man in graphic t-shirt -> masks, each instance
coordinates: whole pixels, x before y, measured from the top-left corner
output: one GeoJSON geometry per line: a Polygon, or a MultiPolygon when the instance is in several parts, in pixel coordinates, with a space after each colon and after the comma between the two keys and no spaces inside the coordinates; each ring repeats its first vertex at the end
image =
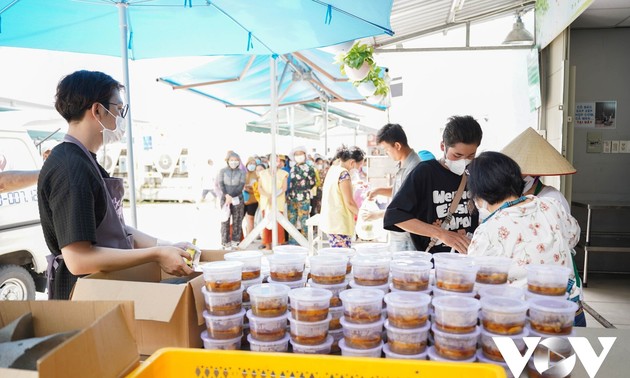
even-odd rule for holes
{"type": "Polygon", "coordinates": [[[432,237],[437,242],[428,252],[437,252],[448,251],[452,248],[460,252],[466,251],[470,241],[466,233],[472,234],[478,225],[478,216],[470,213],[468,204],[469,198],[466,187],[450,223],[443,228],[442,223],[448,213],[467,166],[474,157],[482,138],[482,130],[477,121],[470,116],[454,116],[448,119],[440,146],[445,155],[439,160],[424,161],[418,164],[403,183],[386,210],[384,218],[384,228],[391,231],[408,231],[417,250],[426,251],[432,237]]]}

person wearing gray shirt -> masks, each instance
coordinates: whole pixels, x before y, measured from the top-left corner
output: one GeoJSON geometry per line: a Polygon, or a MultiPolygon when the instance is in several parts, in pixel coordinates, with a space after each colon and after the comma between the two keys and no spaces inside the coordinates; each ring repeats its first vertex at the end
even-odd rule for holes
{"type": "MultiPolygon", "coordinates": [[[[408,144],[406,135],[401,125],[397,124],[386,124],[377,132],[377,142],[384,150],[389,157],[397,162],[398,169],[395,175],[392,187],[381,187],[370,190],[367,194],[367,200],[373,200],[379,195],[389,197],[393,197],[399,190],[407,176],[421,160],[419,156],[408,144]]],[[[415,250],[409,232],[389,231],[390,248],[390,252],[415,250]]],[[[362,213],[363,220],[368,221],[383,218],[385,210],[367,211],[362,213]]]]}

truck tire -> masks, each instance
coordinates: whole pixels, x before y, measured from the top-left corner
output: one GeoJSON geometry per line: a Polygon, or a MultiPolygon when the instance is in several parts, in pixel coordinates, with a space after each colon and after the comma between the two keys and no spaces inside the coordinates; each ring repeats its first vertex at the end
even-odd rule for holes
{"type": "Polygon", "coordinates": [[[0,300],[34,300],[36,292],[34,280],[27,270],[17,265],[2,265],[0,268],[0,300]]]}

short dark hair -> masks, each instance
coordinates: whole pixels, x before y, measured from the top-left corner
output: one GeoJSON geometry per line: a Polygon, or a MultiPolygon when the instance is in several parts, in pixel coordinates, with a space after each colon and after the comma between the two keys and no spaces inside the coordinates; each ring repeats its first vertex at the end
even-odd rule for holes
{"type": "Polygon", "coordinates": [[[495,204],[504,200],[509,197],[514,196],[520,197],[524,188],[524,183],[519,165],[511,158],[501,153],[489,151],[482,153],[473,160],[467,169],[469,174],[468,185],[472,199],[477,198],[484,200],[490,204],[495,204]]]}
{"type": "Polygon", "coordinates": [[[478,146],[481,144],[483,133],[479,124],[472,116],[466,115],[468,116],[453,116],[448,119],[443,134],[443,141],[446,147],[453,146],[458,143],[469,144],[474,144],[478,146]]]}
{"type": "Polygon", "coordinates": [[[91,107],[94,103],[101,103],[108,109],[110,99],[114,92],[120,90],[124,89],[124,86],[110,76],[102,72],[94,71],[80,70],[64,77],[58,84],[55,99],[55,108],[66,121],[79,121],[83,118],[85,111],[91,107]]]}
{"type": "Polygon", "coordinates": [[[401,144],[403,147],[407,147],[408,145],[407,137],[401,125],[397,124],[388,123],[379,130],[377,134],[376,141],[379,145],[382,141],[392,145],[397,142],[401,144]]]}
{"type": "Polygon", "coordinates": [[[343,145],[337,149],[337,152],[334,158],[339,159],[343,162],[345,162],[351,159],[355,160],[356,162],[360,162],[364,160],[366,154],[360,147],[354,146],[349,148],[343,145]]]}

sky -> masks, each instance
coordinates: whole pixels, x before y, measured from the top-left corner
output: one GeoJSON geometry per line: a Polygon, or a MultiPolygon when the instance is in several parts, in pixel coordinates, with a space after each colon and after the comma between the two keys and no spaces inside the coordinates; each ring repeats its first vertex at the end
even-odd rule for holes
{"type": "MultiPolygon", "coordinates": [[[[393,99],[389,112],[378,112],[356,104],[342,107],[361,116],[362,122],[377,129],[389,122],[400,123],[405,128],[411,146],[418,150],[426,149],[438,155],[441,130],[448,116],[470,114],[479,120],[485,133],[481,149],[499,149],[526,127],[536,127],[536,113],[530,113],[527,96],[527,82],[526,59],[528,50],[397,53],[377,54],[377,64],[390,68],[390,77],[402,77],[404,95],[393,99]]],[[[135,136],[160,129],[166,144],[187,146],[201,161],[210,158],[222,160],[228,149],[233,149],[245,156],[270,152],[272,146],[268,134],[245,133],[245,123],[257,119],[256,115],[237,109],[228,109],[220,104],[185,91],[174,91],[169,86],[156,82],[157,77],[185,71],[209,61],[212,57],[196,57],[131,61],[130,68],[131,113],[134,119],[148,122],[151,126],[136,126],[135,136]]],[[[80,69],[104,71],[122,83],[123,79],[120,59],[115,57],[0,47],[0,97],[53,106],[56,83],[65,75],[80,69]]],[[[473,27],[471,34],[473,44],[499,44],[510,29],[513,18],[509,17],[473,27]]],[[[461,29],[437,34],[406,43],[405,47],[426,46],[450,46],[460,44],[464,34],[461,29]]],[[[279,137],[277,147],[278,153],[288,153],[293,146],[304,145],[323,153],[324,143],[299,138],[279,137]]],[[[350,131],[341,136],[330,140],[328,146],[332,152],[342,143],[358,145],[365,148],[366,136],[354,137],[350,131]]],[[[525,24],[531,29],[532,17],[524,17],[525,24]]]]}

